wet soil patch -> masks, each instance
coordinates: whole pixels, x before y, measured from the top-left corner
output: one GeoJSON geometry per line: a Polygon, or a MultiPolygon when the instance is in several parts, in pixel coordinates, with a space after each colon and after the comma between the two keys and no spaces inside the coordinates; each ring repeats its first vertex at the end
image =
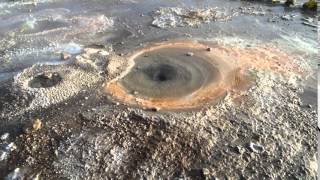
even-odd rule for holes
{"type": "Polygon", "coordinates": [[[61,75],[55,72],[54,73],[44,74],[46,73],[40,74],[36,76],[29,82],[29,86],[32,88],[47,88],[52,87],[58,84],[62,81],[62,79],[61,75]]]}

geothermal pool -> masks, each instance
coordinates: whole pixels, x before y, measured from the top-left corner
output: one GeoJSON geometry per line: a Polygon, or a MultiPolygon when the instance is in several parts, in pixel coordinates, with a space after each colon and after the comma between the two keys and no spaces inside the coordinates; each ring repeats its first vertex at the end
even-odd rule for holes
{"type": "Polygon", "coordinates": [[[318,64],[317,17],[315,12],[302,10],[302,0],[290,7],[284,6],[284,2],[274,3],[266,1],[186,0],[167,1],[163,0],[97,0],[93,1],[79,0],[52,0],[16,1],[0,0],[0,179],[227,179],[316,179],[318,170],[317,145],[317,70],[318,64]]]}
{"type": "Polygon", "coordinates": [[[211,48],[201,44],[193,42],[166,42],[142,49],[128,57],[129,64],[132,64],[122,78],[113,81],[107,84],[105,89],[106,93],[110,93],[118,99],[131,104],[141,105],[143,108],[166,109],[177,109],[194,108],[219,98],[236,84],[236,78],[240,79],[239,67],[232,67],[230,62],[211,52],[211,48]]]}

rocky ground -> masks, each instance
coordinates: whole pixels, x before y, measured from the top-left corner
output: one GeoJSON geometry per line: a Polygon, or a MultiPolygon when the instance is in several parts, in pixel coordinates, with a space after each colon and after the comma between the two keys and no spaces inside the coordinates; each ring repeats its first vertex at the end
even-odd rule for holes
{"type": "MultiPolygon", "coordinates": [[[[139,6],[142,2],[117,1],[112,4],[115,8],[135,7],[141,19],[128,20],[128,13],[124,19],[98,14],[73,15],[67,10],[56,11],[55,22],[62,23],[61,17],[68,13],[69,18],[63,22],[71,25],[67,28],[55,27],[51,30],[44,31],[26,26],[24,32],[13,28],[14,35],[1,31],[1,49],[1,74],[13,74],[0,80],[0,179],[178,179],[316,179],[318,170],[317,145],[317,122],[316,83],[317,46],[314,29],[315,17],[296,19],[301,16],[300,11],[295,11],[284,14],[277,13],[266,4],[253,4],[226,9],[217,1],[217,7],[212,5],[208,8],[199,6],[185,7],[180,4],[172,4],[176,6],[149,9],[151,1],[139,6]],[[105,90],[106,85],[113,80],[123,76],[131,69],[128,59],[136,51],[150,46],[150,42],[167,43],[171,40],[186,40],[204,44],[220,57],[241,69],[248,82],[244,88],[230,89],[217,102],[190,109],[154,109],[119,101],[105,90]],[[40,49],[35,41],[55,43],[40,49]],[[244,28],[239,19],[245,22],[253,22],[252,27],[244,28]],[[46,59],[36,63],[32,60],[39,58],[46,59]],[[292,27],[300,27],[296,32],[292,33],[292,27]],[[36,38],[31,45],[27,40],[36,38]],[[108,43],[98,43],[99,39],[108,43]],[[30,51],[29,45],[36,51],[30,51]]],[[[48,20],[49,12],[42,10],[34,15],[42,21],[48,20]]],[[[3,17],[0,21],[10,23],[10,19],[3,17]]],[[[8,13],[14,10],[7,6],[8,13]]],[[[186,52],[186,56],[192,56],[186,52]]]]}

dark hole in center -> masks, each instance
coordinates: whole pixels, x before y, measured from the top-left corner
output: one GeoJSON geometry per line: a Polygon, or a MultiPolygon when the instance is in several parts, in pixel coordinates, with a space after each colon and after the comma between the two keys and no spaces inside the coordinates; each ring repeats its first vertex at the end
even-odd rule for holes
{"type": "Polygon", "coordinates": [[[177,77],[177,72],[175,68],[169,65],[163,64],[161,64],[159,65],[149,67],[144,70],[147,75],[154,81],[163,82],[171,80],[177,77]]]}
{"type": "Polygon", "coordinates": [[[167,75],[161,72],[160,72],[156,74],[155,73],[154,80],[159,81],[164,81],[168,80],[168,77],[166,76],[167,75]]]}

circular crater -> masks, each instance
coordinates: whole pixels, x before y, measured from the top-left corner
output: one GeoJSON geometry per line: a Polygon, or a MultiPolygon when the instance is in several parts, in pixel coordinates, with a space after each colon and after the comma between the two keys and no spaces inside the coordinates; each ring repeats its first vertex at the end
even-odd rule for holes
{"type": "Polygon", "coordinates": [[[140,106],[144,108],[171,109],[178,109],[195,108],[219,100],[233,84],[238,74],[234,68],[226,61],[208,50],[208,46],[195,42],[170,42],[163,44],[158,44],[141,49],[127,57],[127,59],[131,65],[122,75],[107,83],[105,89],[107,93],[112,95],[117,100],[127,104],[140,106]]]}
{"type": "Polygon", "coordinates": [[[29,83],[29,87],[34,88],[47,88],[52,87],[58,84],[62,81],[62,78],[59,73],[54,72],[52,73],[44,73],[37,75],[30,80],[29,83]]]}
{"type": "Polygon", "coordinates": [[[155,67],[146,68],[144,73],[149,76],[150,79],[154,81],[161,82],[166,82],[175,79],[177,75],[177,72],[175,68],[169,65],[165,64],[160,64],[159,66],[155,67]]]}

